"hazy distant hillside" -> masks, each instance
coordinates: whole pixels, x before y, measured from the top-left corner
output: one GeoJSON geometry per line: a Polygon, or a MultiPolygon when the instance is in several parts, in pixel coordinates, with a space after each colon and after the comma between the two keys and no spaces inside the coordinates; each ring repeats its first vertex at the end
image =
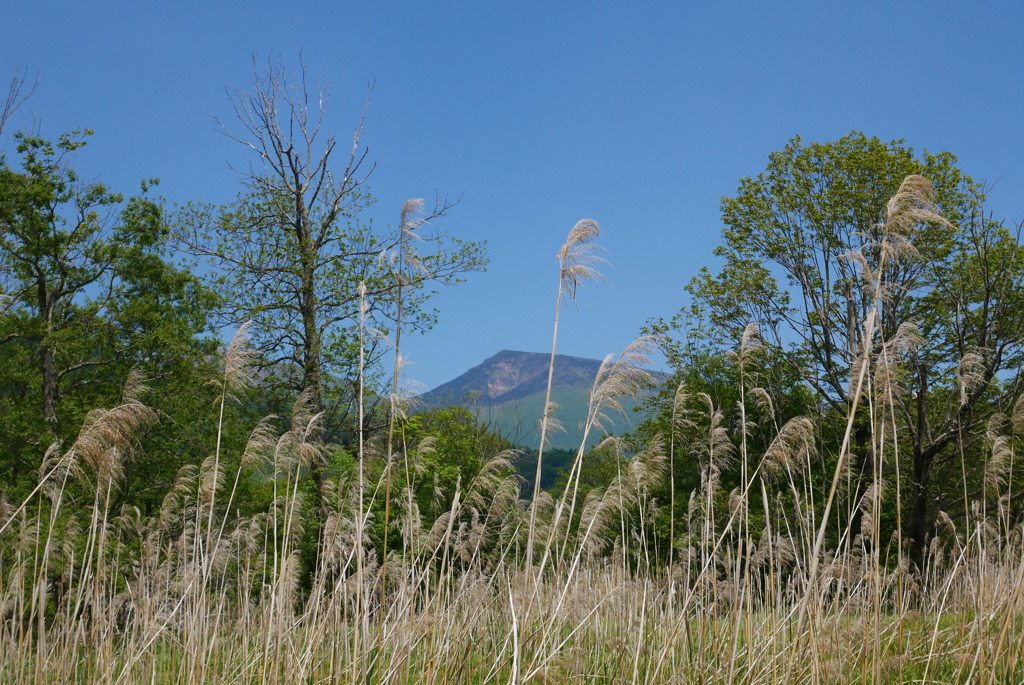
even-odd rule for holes
{"type": "MultiPolygon", "coordinates": [[[[471,406],[478,416],[514,441],[525,446],[536,447],[539,441],[538,422],[542,414],[550,354],[503,350],[455,378],[422,395],[421,399],[429,406],[460,404],[471,406]]],[[[586,415],[589,392],[600,365],[600,360],[561,355],[556,355],[552,399],[560,407],[556,415],[567,430],[552,436],[551,446],[569,449],[578,447],[580,439],[579,425],[586,415]]],[[[629,431],[636,416],[631,412],[628,418],[617,418],[609,430],[618,433],[629,431]]],[[[601,435],[591,435],[588,441],[592,444],[600,439],[601,435]]]]}

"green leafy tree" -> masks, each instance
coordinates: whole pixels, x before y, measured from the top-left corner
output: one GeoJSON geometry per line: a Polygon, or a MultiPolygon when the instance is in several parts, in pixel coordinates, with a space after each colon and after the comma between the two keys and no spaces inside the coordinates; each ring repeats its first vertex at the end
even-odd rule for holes
{"type": "Polygon", "coordinates": [[[819,404],[837,417],[858,410],[854,450],[861,474],[872,473],[871,427],[865,410],[851,407],[851,373],[865,351],[876,360],[883,349],[898,357],[902,389],[891,398],[909,462],[910,504],[906,519],[912,561],[921,567],[936,502],[946,508],[968,498],[958,476],[988,417],[1011,402],[1024,340],[1024,311],[1020,297],[1024,268],[1024,254],[1015,235],[982,213],[982,187],[960,171],[952,153],[916,154],[901,141],[883,142],[856,132],[830,143],[806,145],[797,137],[771,156],[765,172],[742,180],[735,196],[722,198],[723,244],[715,251],[723,264],[716,274],[706,267],[687,285],[693,304],[662,328],[688,327],[692,338],[723,350],[735,344],[748,324],[756,321],[775,359],[815,391],[819,404]],[[934,208],[946,221],[935,220],[918,198],[907,202],[900,254],[886,256],[886,205],[908,175],[921,175],[932,182],[934,208]],[[878,292],[883,296],[877,336],[865,341],[865,319],[871,315],[878,292]],[[881,291],[865,279],[882,278],[881,291]]]}
{"type": "Polygon", "coordinates": [[[16,134],[20,169],[0,161],[0,295],[3,303],[0,312],[0,402],[3,406],[4,471],[14,480],[36,468],[47,446],[74,436],[87,410],[107,404],[115,396],[131,369],[139,369],[153,384],[163,386],[161,409],[170,412],[173,398],[189,392],[187,379],[196,377],[204,355],[213,352],[212,344],[197,337],[206,329],[206,308],[214,303],[211,295],[194,276],[169,264],[165,259],[168,230],[161,207],[144,194],[151,182],[143,183],[143,195],[126,200],[100,183],[82,181],[71,164],[74,153],[83,147],[89,130],[61,135],[56,141],[16,134]]]}
{"type": "MultiPolygon", "coordinates": [[[[652,494],[662,506],[664,542],[658,548],[668,551],[685,536],[700,533],[685,527],[694,511],[693,497],[709,486],[708,443],[716,428],[725,428],[724,436],[734,447],[719,466],[714,485],[717,493],[728,493],[743,485],[765,457],[769,446],[788,422],[796,417],[813,415],[817,402],[808,386],[785,365],[773,356],[774,350],[762,345],[753,330],[727,350],[693,338],[683,341],[666,335],[661,340],[668,364],[675,371],[646,402],[647,417],[631,437],[633,451],[659,437],[665,442],[670,476],[653,488],[652,494]]],[[[763,500],[754,496],[749,503],[751,528],[758,531],[763,512],[763,500]]],[[[728,502],[715,495],[714,504],[728,518],[728,502]]],[[[663,322],[647,332],[668,332],[668,325],[663,322]]],[[[784,489],[775,495],[788,499],[790,493],[784,489]]],[[[830,438],[824,430],[818,429],[824,439],[830,438]]]]}
{"type": "Polygon", "coordinates": [[[430,449],[423,453],[422,476],[416,494],[422,511],[428,514],[445,511],[450,508],[456,487],[466,488],[477,476],[484,465],[495,456],[513,449],[513,445],[503,437],[478,422],[472,411],[464,407],[447,407],[423,412],[412,416],[403,428],[403,441],[412,448],[429,439],[430,449]]]}

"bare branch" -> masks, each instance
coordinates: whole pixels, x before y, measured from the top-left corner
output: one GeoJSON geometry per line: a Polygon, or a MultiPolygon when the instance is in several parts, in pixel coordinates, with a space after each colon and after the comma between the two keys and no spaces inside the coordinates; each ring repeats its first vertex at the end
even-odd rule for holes
{"type": "Polygon", "coordinates": [[[39,83],[38,75],[29,84],[27,70],[23,68],[16,68],[13,73],[5,99],[1,101],[0,110],[0,134],[2,134],[6,124],[17,111],[33,94],[39,83]]]}

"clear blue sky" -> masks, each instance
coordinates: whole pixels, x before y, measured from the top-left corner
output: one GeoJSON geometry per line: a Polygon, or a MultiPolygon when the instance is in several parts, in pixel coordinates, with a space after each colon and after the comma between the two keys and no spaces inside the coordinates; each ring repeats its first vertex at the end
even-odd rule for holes
{"type": "Polygon", "coordinates": [[[312,80],[333,82],[327,127],[341,139],[351,135],[371,81],[376,82],[364,135],[377,166],[372,179],[375,222],[395,222],[404,199],[445,193],[466,198],[441,227],[453,234],[490,243],[491,268],[435,299],[443,317],[433,332],[407,341],[411,378],[431,388],[504,348],[534,351],[548,350],[556,274],[554,255],[575,220],[590,216],[601,223],[612,286],[588,286],[563,321],[559,348],[562,353],[599,358],[625,347],[649,316],[669,316],[685,303],[683,286],[700,266],[711,263],[720,232],[719,199],[734,192],[739,178],[762,171],[768,155],[797,133],[809,141],[833,140],[854,129],[886,139],[903,138],[915,148],[956,152],[965,171],[992,184],[990,211],[1013,222],[1024,217],[1024,10],[1020,2],[675,2],[630,4],[602,2],[315,2],[6,0],[0,22],[0,77],[20,66],[39,76],[39,88],[12,128],[38,128],[46,137],[84,126],[97,131],[78,166],[122,192],[134,192],[139,179],[157,176],[168,202],[229,202],[240,187],[228,165],[250,162],[245,150],[217,133],[208,116],[230,117],[225,86],[248,86],[252,55],[304,56],[312,80]]]}

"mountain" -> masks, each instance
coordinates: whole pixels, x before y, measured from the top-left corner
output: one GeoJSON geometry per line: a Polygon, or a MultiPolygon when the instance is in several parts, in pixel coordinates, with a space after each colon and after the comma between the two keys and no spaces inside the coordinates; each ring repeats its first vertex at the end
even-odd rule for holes
{"type": "MultiPolygon", "coordinates": [[[[516,443],[529,447],[537,447],[539,440],[539,421],[542,415],[550,354],[503,350],[455,378],[424,394],[420,398],[426,406],[466,405],[473,409],[480,420],[487,423],[516,443]]],[[[564,449],[578,448],[581,437],[580,425],[586,416],[590,390],[602,361],[565,355],[556,355],[552,385],[552,400],[560,406],[554,415],[565,426],[566,432],[555,432],[551,437],[551,446],[564,449]]],[[[639,402],[633,401],[625,405],[630,415],[625,417],[613,416],[613,424],[607,427],[610,432],[621,433],[632,429],[631,419],[638,418],[630,410],[639,402]]],[[[591,434],[587,442],[594,445],[602,436],[591,434]]],[[[656,378],[663,379],[665,374],[655,374],[656,378]]]]}

